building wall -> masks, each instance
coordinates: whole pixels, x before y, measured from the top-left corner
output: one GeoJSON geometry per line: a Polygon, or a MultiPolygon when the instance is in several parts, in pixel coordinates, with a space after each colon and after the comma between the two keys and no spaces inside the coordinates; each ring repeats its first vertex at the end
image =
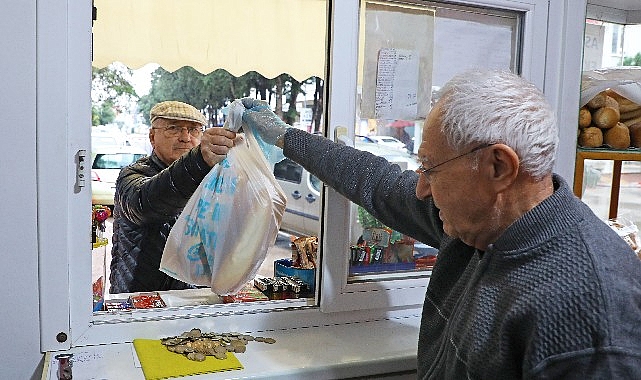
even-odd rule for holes
{"type": "MultiPolygon", "coordinates": [[[[0,73],[0,123],[3,136],[0,151],[0,250],[1,254],[0,275],[0,324],[0,337],[3,343],[0,348],[0,379],[34,379],[40,377],[43,356],[40,351],[39,328],[37,211],[36,141],[36,0],[10,0],[8,4],[3,4],[0,19],[2,61],[0,73]]],[[[48,215],[51,221],[55,221],[55,215],[48,215]]]]}

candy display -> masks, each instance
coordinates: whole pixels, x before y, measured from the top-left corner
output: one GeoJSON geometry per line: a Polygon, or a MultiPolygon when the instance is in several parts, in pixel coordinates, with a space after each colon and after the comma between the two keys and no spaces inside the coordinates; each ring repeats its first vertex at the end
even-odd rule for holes
{"type": "Polygon", "coordinates": [[[111,215],[111,210],[109,207],[101,205],[92,205],[92,242],[93,248],[97,248],[102,246],[106,246],[108,243],[107,239],[102,236],[105,231],[105,222],[111,215]]]}
{"type": "Polygon", "coordinates": [[[254,286],[266,295],[269,299],[273,300],[295,298],[301,298],[311,296],[313,296],[310,286],[304,281],[301,278],[293,276],[280,276],[278,277],[257,277],[254,281],[254,286]]]}

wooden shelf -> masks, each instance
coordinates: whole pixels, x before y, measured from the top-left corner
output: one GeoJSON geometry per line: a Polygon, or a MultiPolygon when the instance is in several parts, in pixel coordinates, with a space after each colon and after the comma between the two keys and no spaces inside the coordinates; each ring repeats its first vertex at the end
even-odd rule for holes
{"type": "Polygon", "coordinates": [[[622,161],[641,161],[641,150],[617,150],[595,149],[589,149],[577,148],[574,182],[574,192],[580,199],[582,195],[582,188],[584,172],[584,159],[599,160],[610,160],[614,162],[610,199],[609,219],[617,217],[621,174],[622,161]]]}

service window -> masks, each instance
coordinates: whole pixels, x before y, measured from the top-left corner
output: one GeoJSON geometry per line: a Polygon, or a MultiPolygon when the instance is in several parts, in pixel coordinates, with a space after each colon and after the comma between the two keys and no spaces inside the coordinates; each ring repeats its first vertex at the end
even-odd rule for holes
{"type": "MultiPolygon", "coordinates": [[[[298,185],[286,195],[307,204],[298,213],[306,222],[294,222],[282,231],[244,295],[225,299],[204,288],[145,294],[109,294],[110,218],[103,219],[103,200],[91,207],[89,191],[84,191],[84,162],[103,149],[137,150],[136,154],[150,154],[148,110],[157,102],[170,99],[186,101],[202,111],[211,127],[223,125],[230,100],[246,96],[262,97],[289,125],[348,143],[382,156],[406,169],[414,171],[423,122],[442,85],[454,74],[473,66],[495,67],[524,73],[541,85],[545,65],[531,58],[545,53],[548,2],[543,0],[494,0],[469,2],[340,0],[272,0],[259,3],[239,0],[186,2],[174,0],[95,0],[97,20],[59,30],[52,25],[42,31],[40,48],[66,64],[53,63],[39,89],[39,96],[53,101],[39,104],[39,120],[57,108],[68,111],[68,120],[54,111],[58,125],[68,125],[67,151],[73,153],[73,164],[55,164],[69,159],[41,143],[38,157],[57,157],[41,166],[43,183],[52,183],[53,198],[65,199],[69,232],[56,228],[40,231],[42,240],[53,243],[41,248],[41,282],[43,349],[59,350],[70,346],[129,341],[140,334],[167,335],[192,328],[194,322],[247,331],[269,328],[287,328],[384,317],[394,313],[419,313],[436,250],[388,228],[320,182],[314,176],[287,160],[273,169],[282,186],[298,185]],[[295,277],[305,282],[308,291],[273,294],[258,292],[275,275],[295,277]],[[297,268],[292,262],[295,239],[303,239],[295,255],[300,255],[304,245],[318,250],[305,257],[317,267],[297,268]],[[90,228],[98,235],[90,256],[87,241],[90,228]],[[188,14],[205,15],[215,22],[192,22],[188,14]],[[67,88],[68,98],[57,99],[58,88],[67,88]],[[60,176],[70,179],[61,185],[60,176]]],[[[76,3],[67,10],[41,4],[39,9],[54,13],[56,19],[81,20],[92,12],[88,3],[76,3]]],[[[39,131],[42,140],[54,132],[39,131]]]]}
{"type": "MultiPolygon", "coordinates": [[[[252,96],[268,101],[279,116],[292,126],[312,132],[322,133],[327,9],[326,0],[279,0],[261,4],[259,13],[255,3],[242,1],[208,2],[103,0],[95,2],[98,16],[93,25],[92,98],[92,156],[96,156],[93,169],[104,168],[106,159],[126,159],[123,152],[136,148],[152,153],[148,135],[150,126],[149,110],[155,103],[165,100],[179,100],[199,108],[208,121],[207,128],[223,126],[227,115],[229,103],[235,99],[252,96]],[[207,14],[216,19],[229,22],[195,23],[175,19],[168,21],[174,14],[191,15],[207,14]],[[101,153],[108,148],[115,154],[108,156],[101,153]],[[151,8],[154,17],[146,17],[151,8]],[[283,21],[273,25],[273,18],[283,21]]],[[[293,261],[294,240],[303,237],[317,238],[321,211],[320,183],[299,165],[289,160],[284,160],[273,167],[273,173],[287,195],[287,207],[282,223],[282,231],[257,272],[265,296],[212,297],[207,288],[163,293],[158,296],[167,307],[222,304],[233,301],[262,301],[307,298],[314,300],[316,251],[305,253],[311,257],[304,269],[293,261]],[[270,283],[285,277],[305,277],[307,290],[303,292],[290,291],[293,285],[270,283]]],[[[101,205],[113,208],[115,176],[107,187],[110,192],[105,196],[105,181],[95,169],[92,173],[92,197],[95,209],[93,222],[94,248],[92,264],[93,309],[98,315],[136,308],[132,301],[138,294],[111,294],[109,279],[111,257],[113,216],[103,220],[101,205]]],[[[122,168],[121,162],[109,162],[110,167],[122,168]]]]}

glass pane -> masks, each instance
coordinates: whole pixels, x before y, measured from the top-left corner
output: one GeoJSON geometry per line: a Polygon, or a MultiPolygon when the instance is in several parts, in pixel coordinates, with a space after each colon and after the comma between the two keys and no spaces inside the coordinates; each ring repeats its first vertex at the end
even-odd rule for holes
{"type": "Polygon", "coordinates": [[[584,39],[583,60],[582,106],[580,113],[578,146],[580,152],[589,152],[601,156],[597,159],[585,159],[584,164],[581,199],[604,221],[616,215],[641,227],[641,146],[641,124],[636,126],[641,120],[641,92],[638,85],[641,81],[641,76],[637,73],[641,62],[641,25],[625,25],[590,19],[586,19],[584,39]],[[611,107],[617,108],[615,117],[606,125],[606,121],[603,117],[611,107]],[[614,161],[612,154],[617,152],[628,155],[624,159],[636,159],[639,161],[614,161]],[[618,203],[612,201],[612,187],[619,186],[618,203]],[[620,166],[620,180],[616,184],[617,172],[615,162],[620,166]],[[598,98],[608,101],[599,105],[598,98]]]}
{"type": "MultiPolygon", "coordinates": [[[[419,166],[416,160],[424,120],[434,102],[440,87],[454,75],[470,67],[487,67],[500,68],[519,72],[519,42],[521,14],[514,12],[495,11],[486,8],[462,7],[435,2],[389,3],[377,1],[362,1],[359,59],[358,112],[355,131],[355,147],[379,155],[407,170],[414,170],[419,166]]],[[[352,204],[351,250],[348,254],[350,282],[426,275],[435,261],[437,250],[392,230],[375,219],[362,208],[352,204]]]]}
{"type": "MultiPolygon", "coordinates": [[[[584,160],[584,167],[583,188],[582,199],[598,216],[604,220],[608,219],[609,215],[613,170],[614,165],[612,160],[584,160]]],[[[632,222],[637,226],[641,226],[641,183],[641,161],[622,161],[618,209],[618,216],[622,217],[632,222]]]]}
{"type": "Polygon", "coordinates": [[[583,62],[583,71],[595,70],[620,66],[641,66],[641,46],[638,41],[641,41],[641,25],[622,25],[595,20],[587,19],[585,28],[583,62]]]}
{"type": "MultiPolygon", "coordinates": [[[[223,126],[228,114],[228,105],[235,99],[250,96],[268,101],[276,113],[292,126],[319,134],[324,130],[323,108],[325,56],[327,0],[278,0],[280,6],[248,9],[234,0],[187,4],[178,0],[162,2],[161,10],[153,0],[138,0],[124,7],[110,0],[94,0],[100,17],[93,24],[92,137],[93,268],[94,312],[112,312],[133,307],[141,292],[109,294],[113,241],[113,210],[116,179],[122,168],[153,152],[150,136],[149,110],[159,101],[178,100],[192,105],[201,112],[207,121],[207,128],[223,126]],[[163,17],[150,18],[145,15],[152,6],[158,14],[193,13],[193,19],[200,19],[206,14],[212,14],[211,19],[220,18],[221,12],[231,19],[254,19],[240,30],[223,23],[176,23],[167,29],[163,17]],[[253,41],[243,49],[237,42],[253,41]],[[270,46],[259,52],[255,46],[270,46]]],[[[222,297],[212,293],[208,286],[197,286],[192,289],[159,291],[162,303],[168,307],[259,300],[278,300],[286,298],[309,298],[307,305],[314,304],[315,259],[305,260],[305,268],[297,266],[301,257],[293,243],[298,236],[316,235],[320,225],[320,182],[292,161],[284,160],[270,168],[287,195],[287,209],[283,218],[283,227],[256,273],[256,278],[299,277],[308,288],[300,291],[300,284],[280,281],[280,288],[263,280],[266,289],[255,288],[253,279],[238,296],[222,297]]],[[[171,224],[171,215],[165,222],[171,224]]]]}

